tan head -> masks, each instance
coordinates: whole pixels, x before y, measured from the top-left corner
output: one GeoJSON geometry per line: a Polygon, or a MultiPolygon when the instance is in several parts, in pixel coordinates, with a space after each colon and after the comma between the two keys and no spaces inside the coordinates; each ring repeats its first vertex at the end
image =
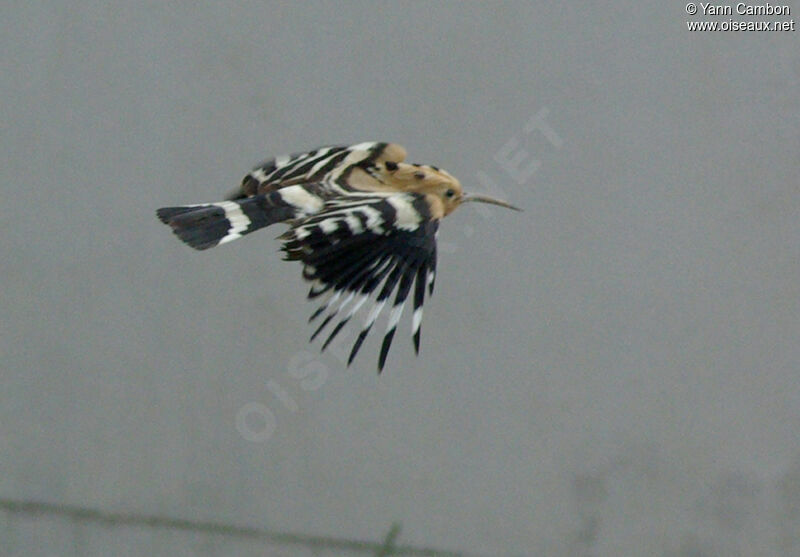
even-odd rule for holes
{"type": "Polygon", "coordinates": [[[428,195],[432,205],[441,209],[441,215],[435,215],[441,218],[450,214],[460,205],[467,202],[480,202],[493,204],[515,210],[522,210],[504,201],[486,196],[465,194],[459,180],[447,172],[434,166],[410,164],[408,163],[387,161],[378,163],[378,173],[389,188],[404,191],[414,192],[428,195]]]}

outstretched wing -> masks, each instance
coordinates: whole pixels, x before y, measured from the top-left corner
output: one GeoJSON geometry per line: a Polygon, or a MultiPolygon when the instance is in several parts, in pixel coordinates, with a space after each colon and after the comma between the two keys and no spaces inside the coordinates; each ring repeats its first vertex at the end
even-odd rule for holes
{"type": "Polygon", "coordinates": [[[406,154],[405,148],[397,144],[381,142],[366,142],[348,146],[326,146],[307,152],[281,156],[267,161],[258,166],[245,176],[239,189],[231,195],[229,199],[238,199],[271,192],[281,188],[297,184],[316,183],[325,184],[337,193],[361,189],[373,190],[379,186],[379,182],[363,171],[379,163],[392,162],[398,163],[404,161],[406,154]]]}
{"type": "Polygon", "coordinates": [[[419,351],[421,319],[426,287],[432,294],[436,267],[436,236],[438,222],[425,196],[416,193],[372,194],[354,194],[330,200],[321,211],[296,224],[282,236],[287,260],[300,260],[304,263],[303,277],[313,282],[308,297],[312,299],[326,293],[330,296],[311,316],[312,321],[326,313],[311,340],[339,315],[339,320],[323,344],[323,350],[367,301],[374,296],[374,300],[349,356],[349,366],[390,297],[394,296],[378,364],[379,373],[383,369],[392,340],[406,301],[413,287],[413,307],[412,328],[415,350],[419,351]]]}

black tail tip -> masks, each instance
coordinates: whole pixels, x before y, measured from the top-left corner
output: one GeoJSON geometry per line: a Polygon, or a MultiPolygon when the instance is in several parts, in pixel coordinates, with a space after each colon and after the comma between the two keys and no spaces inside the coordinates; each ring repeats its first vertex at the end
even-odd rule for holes
{"type": "Polygon", "coordinates": [[[155,212],[160,221],[165,224],[170,225],[172,219],[177,216],[192,211],[193,207],[163,207],[165,208],[160,208],[155,212]]]}
{"type": "Polygon", "coordinates": [[[169,225],[180,239],[188,245],[197,250],[204,250],[216,246],[227,234],[229,227],[229,223],[225,216],[224,209],[211,205],[209,206],[189,207],[185,206],[177,207],[165,207],[157,210],[156,215],[162,223],[169,225]]]}

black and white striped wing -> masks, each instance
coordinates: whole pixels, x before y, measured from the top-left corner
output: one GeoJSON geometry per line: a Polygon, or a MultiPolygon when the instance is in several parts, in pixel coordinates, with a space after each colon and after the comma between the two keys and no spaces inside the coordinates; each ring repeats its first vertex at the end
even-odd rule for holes
{"type": "Polygon", "coordinates": [[[308,298],[329,294],[328,299],[312,314],[311,321],[324,315],[322,322],[312,336],[312,341],[331,321],[340,318],[323,345],[323,350],[359,310],[372,298],[373,302],[349,356],[348,365],[352,362],[364,340],[390,298],[392,307],[379,357],[378,370],[382,370],[406,301],[413,288],[413,306],[412,329],[415,351],[419,351],[421,320],[426,287],[432,295],[436,268],[436,238],[438,219],[432,218],[430,208],[424,196],[414,193],[358,194],[329,201],[322,211],[298,223],[282,236],[287,260],[301,260],[304,264],[303,277],[313,282],[308,298]]]}
{"type": "Polygon", "coordinates": [[[347,146],[325,146],[311,151],[276,157],[261,164],[253,170],[244,178],[240,189],[230,197],[234,199],[247,197],[276,190],[290,185],[310,183],[323,183],[336,190],[350,190],[349,183],[351,171],[357,167],[366,168],[378,161],[392,160],[400,163],[405,157],[405,149],[398,145],[382,142],[365,142],[347,146]]]}

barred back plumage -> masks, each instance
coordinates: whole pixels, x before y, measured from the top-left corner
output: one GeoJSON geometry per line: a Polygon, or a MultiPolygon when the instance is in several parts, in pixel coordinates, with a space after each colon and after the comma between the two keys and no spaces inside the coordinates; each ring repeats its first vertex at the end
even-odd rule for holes
{"type": "Polygon", "coordinates": [[[303,277],[312,283],[308,299],[328,296],[311,316],[310,321],[321,320],[311,337],[312,341],[338,318],[322,345],[323,351],[363,306],[373,299],[347,361],[350,365],[387,302],[392,306],[379,356],[378,371],[382,370],[407,299],[413,290],[412,335],[415,351],[419,353],[422,312],[426,290],[432,295],[436,270],[436,239],[440,220],[464,202],[484,202],[517,209],[506,202],[480,195],[465,195],[457,179],[437,167],[405,163],[405,148],[393,143],[369,142],[348,146],[330,146],[269,160],[246,175],[240,187],[227,201],[158,209],[157,214],[161,221],[171,226],[178,237],[193,248],[202,250],[226,243],[274,223],[287,223],[290,227],[281,237],[286,260],[297,260],[303,264],[303,277]]]}

